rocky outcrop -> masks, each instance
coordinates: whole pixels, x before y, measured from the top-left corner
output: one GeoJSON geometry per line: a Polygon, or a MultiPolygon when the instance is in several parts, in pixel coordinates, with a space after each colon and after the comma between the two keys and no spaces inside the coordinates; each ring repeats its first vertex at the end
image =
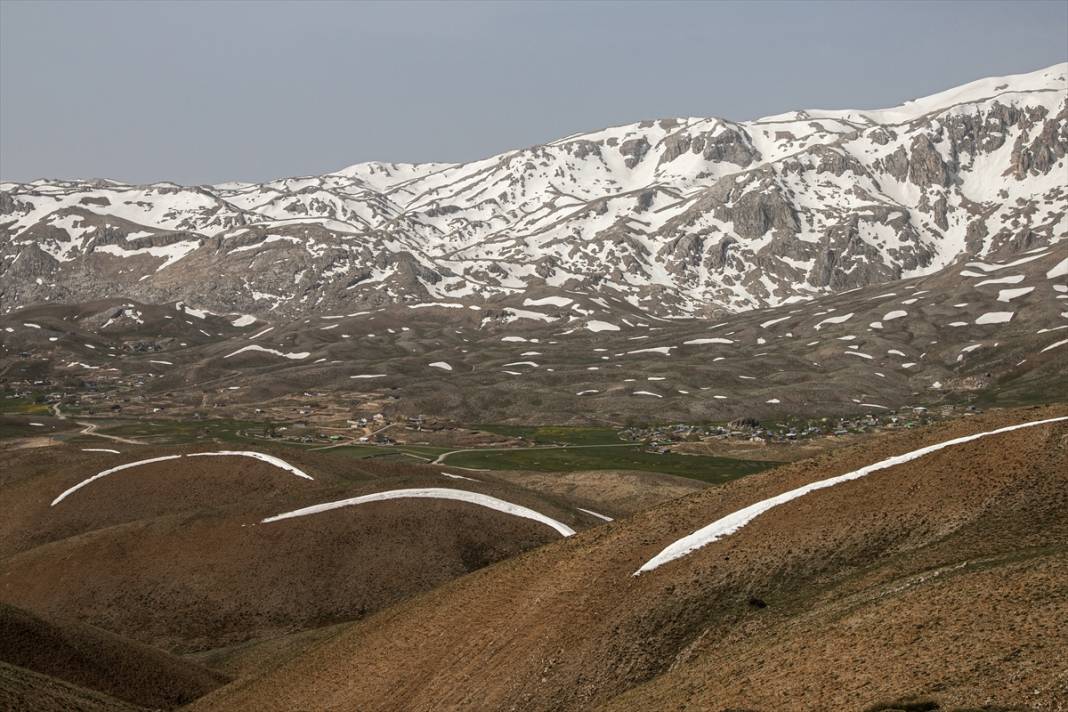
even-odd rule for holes
{"type": "Polygon", "coordinates": [[[624,162],[627,168],[634,168],[643,159],[650,148],[649,142],[644,138],[632,139],[624,142],[620,148],[620,153],[626,157],[624,162]]]}
{"type": "Polygon", "coordinates": [[[1012,175],[1018,180],[1024,180],[1029,174],[1038,175],[1048,173],[1060,159],[1063,159],[1068,151],[1068,101],[1059,114],[1043,122],[1041,129],[1032,140],[1027,141],[1027,134],[1021,133],[1015,143],[1012,156],[1012,175]]]}
{"type": "Polygon", "coordinates": [[[909,151],[909,167],[908,180],[915,185],[923,187],[938,186],[947,186],[950,180],[951,173],[942,156],[928,135],[920,133],[913,138],[909,151]]]}
{"type": "Polygon", "coordinates": [[[756,186],[750,187],[728,207],[723,212],[733,224],[736,232],[740,237],[751,239],[762,237],[769,231],[791,233],[798,233],[799,227],[794,207],[785,197],[779,188],[768,180],[756,186]]]}

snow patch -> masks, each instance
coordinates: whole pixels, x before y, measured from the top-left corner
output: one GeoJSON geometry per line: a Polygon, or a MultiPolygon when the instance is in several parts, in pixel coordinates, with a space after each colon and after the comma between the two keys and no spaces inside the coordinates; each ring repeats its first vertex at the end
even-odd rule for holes
{"type": "Polygon", "coordinates": [[[1024,287],[1012,289],[1004,289],[1000,290],[996,301],[1003,302],[1009,302],[1018,297],[1023,296],[1035,290],[1033,286],[1031,287],[1024,287]]]}
{"type": "Polygon", "coordinates": [[[490,496],[469,491],[445,488],[412,488],[382,492],[319,504],[287,512],[263,519],[261,523],[268,523],[315,514],[340,508],[374,502],[398,499],[417,498],[444,499],[469,503],[495,510],[514,516],[530,519],[549,526],[565,537],[573,536],[576,532],[565,524],[531,509],[490,496]]]}
{"type": "Polygon", "coordinates": [[[841,483],[861,478],[877,471],[906,463],[942,449],[986,437],[1016,430],[1068,420],[1068,416],[1054,418],[1015,425],[953,439],[883,460],[842,475],[818,481],[761,501],[732,513],[672,543],[638,569],[634,576],[654,570],[666,563],[678,559],[734,533],[768,510],[814,491],[831,487],[841,483]]]}
{"type": "Polygon", "coordinates": [[[843,323],[851,318],[855,313],[849,313],[849,314],[833,317],[829,317],[817,323],[813,328],[817,331],[821,329],[824,324],[838,324],[843,323]]]}
{"type": "Polygon", "coordinates": [[[310,352],[283,352],[273,349],[262,347],[258,345],[248,345],[237,350],[223,357],[224,359],[228,359],[241,353],[251,351],[263,352],[293,360],[301,360],[310,356],[310,352]]]}
{"type": "Polygon", "coordinates": [[[1015,312],[991,312],[980,315],[974,323],[979,325],[1005,323],[1009,322],[1012,318],[1015,312]]]}

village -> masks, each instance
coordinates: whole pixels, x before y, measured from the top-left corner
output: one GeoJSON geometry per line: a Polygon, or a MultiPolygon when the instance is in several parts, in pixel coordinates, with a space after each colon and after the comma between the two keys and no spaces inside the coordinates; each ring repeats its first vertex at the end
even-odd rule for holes
{"type": "MultiPolygon", "coordinates": [[[[294,444],[393,446],[399,444],[415,445],[468,446],[484,445],[526,447],[535,443],[522,437],[501,438],[442,418],[391,413],[389,406],[396,397],[385,391],[338,393],[307,391],[252,404],[233,400],[228,396],[237,387],[223,387],[216,395],[185,392],[147,392],[153,374],[118,375],[102,374],[93,379],[0,381],[3,393],[0,409],[11,413],[10,403],[35,405],[81,418],[121,421],[161,421],[204,422],[226,420],[240,423],[242,436],[294,444]]],[[[643,443],[645,451],[656,454],[699,454],[727,447],[750,451],[766,446],[779,457],[789,456],[790,445],[823,441],[848,441],[854,436],[887,430],[915,428],[936,421],[979,413],[975,406],[946,404],[931,407],[912,406],[841,417],[788,418],[774,421],[740,418],[724,423],[668,423],[616,428],[620,442],[643,443]]]]}
{"type": "Polygon", "coordinates": [[[981,411],[976,406],[947,404],[934,407],[908,406],[897,409],[852,416],[812,418],[808,419],[792,418],[782,422],[762,422],[752,418],[740,418],[724,424],[693,424],[679,423],[642,427],[629,427],[619,431],[622,440],[647,443],[649,451],[661,454],[678,451],[677,444],[707,441],[733,441],[758,445],[785,445],[818,438],[836,437],[840,438],[886,430],[909,429],[946,419],[977,414],[981,411]]]}

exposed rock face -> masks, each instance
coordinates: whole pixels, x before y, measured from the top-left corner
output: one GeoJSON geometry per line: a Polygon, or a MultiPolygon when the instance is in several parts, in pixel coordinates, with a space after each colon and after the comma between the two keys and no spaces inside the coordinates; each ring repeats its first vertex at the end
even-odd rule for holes
{"type": "Polygon", "coordinates": [[[251,184],[186,187],[165,183],[137,187],[108,181],[0,183],[0,312],[22,304],[55,299],[87,300],[118,295],[146,302],[180,300],[211,309],[290,315],[399,302],[484,298],[538,286],[599,291],[665,315],[744,310],[934,271],[963,255],[1004,255],[1039,247],[1068,233],[1068,64],[1029,74],[984,80],[887,111],[807,111],[740,123],[714,119],[661,119],[584,134],[466,164],[358,164],[332,174],[251,184]]]}
{"type": "Polygon", "coordinates": [[[33,208],[33,204],[28,202],[23,202],[17,201],[12,193],[8,191],[0,191],[0,216],[5,216],[18,213],[24,214],[30,212],[33,208]]]}
{"type": "Polygon", "coordinates": [[[708,254],[707,261],[708,265],[711,270],[722,271],[727,267],[731,246],[739,244],[738,240],[730,236],[723,236],[713,251],[708,254]]]}
{"type": "Polygon", "coordinates": [[[1013,152],[1014,177],[1021,181],[1029,175],[1040,175],[1048,173],[1068,152],[1068,101],[1057,116],[1042,123],[1041,131],[1027,144],[1025,134],[1021,133],[1018,137],[1013,152]]]}
{"type": "Polygon", "coordinates": [[[909,163],[907,151],[904,146],[898,146],[895,150],[884,158],[881,162],[882,165],[877,164],[877,168],[881,168],[898,182],[904,182],[909,174],[909,163]]]}
{"type": "Polygon", "coordinates": [[[921,134],[914,137],[910,148],[908,180],[920,187],[943,186],[948,184],[950,172],[938,150],[927,135],[921,134]]]}
{"type": "Polygon", "coordinates": [[[665,252],[673,259],[690,267],[694,267],[700,264],[704,255],[704,237],[696,234],[685,234],[679,236],[665,247],[665,252]]]}
{"type": "Polygon", "coordinates": [[[796,233],[799,228],[791,205],[773,185],[768,185],[766,189],[749,191],[739,198],[726,213],[734,224],[736,233],[741,237],[751,239],[762,237],[769,231],[784,231],[788,233],[796,233]]]}
{"type": "Polygon", "coordinates": [[[834,291],[840,291],[901,278],[901,268],[886,266],[880,258],[879,250],[861,238],[860,219],[853,217],[848,220],[829,229],[821,243],[821,248],[815,257],[814,278],[820,286],[825,286],[834,291]]]}
{"type": "Polygon", "coordinates": [[[624,141],[619,152],[626,157],[625,164],[627,168],[634,168],[644,158],[650,147],[645,137],[624,141]]]}

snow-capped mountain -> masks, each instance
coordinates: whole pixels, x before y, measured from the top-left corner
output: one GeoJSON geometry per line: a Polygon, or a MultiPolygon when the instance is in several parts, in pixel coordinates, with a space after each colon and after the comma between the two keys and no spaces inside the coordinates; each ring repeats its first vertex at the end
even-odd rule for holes
{"type": "Polygon", "coordinates": [[[78,301],[120,295],[151,304],[180,300],[211,309],[287,315],[398,302],[491,298],[533,287],[610,294],[656,315],[696,315],[767,307],[938,270],[962,256],[1000,257],[1045,245],[1068,232],[1068,63],[1027,74],[985,79],[896,107],[877,111],[799,111],[742,123],[713,118],[663,119],[605,129],[462,164],[359,164],[322,176],[208,186],[53,180],[0,184],[0,311],[46,301],[78,301]]]}

